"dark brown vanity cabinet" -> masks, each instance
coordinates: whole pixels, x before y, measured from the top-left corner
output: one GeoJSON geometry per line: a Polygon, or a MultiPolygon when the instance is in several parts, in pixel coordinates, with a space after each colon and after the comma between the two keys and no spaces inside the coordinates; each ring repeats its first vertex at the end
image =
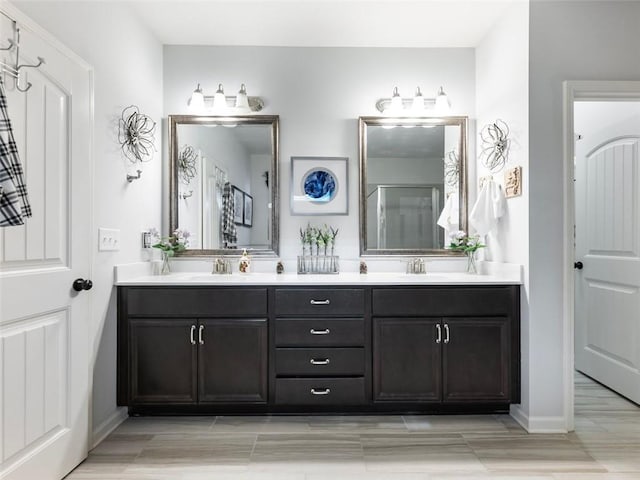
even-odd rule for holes
{"type": "Polygon", "coordinates": [[[519,287],[502,286],[484,287],[379,288],[373,290],[373,398],[376,403],[421,404],[434,403],[448,404],[501,405],[518,402],[520,398],[519,327],[519,287]]]}
{"type": "Polygon", "coordinates": [[[244,404],[267,405],[267,375],[268,343],[267,296],[266,289],[208,289],[207,288],[128,288],[119,290],[119,310],[118,400],[120,404],[135,408],[149,406],[179,406],[232,405],[244,404]],[[167,298],[173,301],[169,306],[167,298]]]}
{"type": "Polygon", "coordinates": [[[438,286],[244,286],[135,286],[118,288],[118,404],[127,405],[132,413],[353,412],[375,412],[504,411],[510,403],[520,402],[520,346],[519,289],[518,285],[438,286]]]}
{"type": "Polygon", "coordinates": [[[271,397],[275,406],[331,408],[335,410],[341,406],[365,405],[369,402],[370,368],[369,329],[366,320],[368,294],[364,288],[276,288],[274,292],[274,310],[275,315],[272,356],[272,386],[271,397]]]}

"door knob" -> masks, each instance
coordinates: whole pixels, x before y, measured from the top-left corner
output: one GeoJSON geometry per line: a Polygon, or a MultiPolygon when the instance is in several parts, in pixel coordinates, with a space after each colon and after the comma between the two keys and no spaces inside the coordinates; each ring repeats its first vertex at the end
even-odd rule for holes
{"type": "Polygon", "coordinates": [[[83,290],[89,290],[91,289],[93,285],[92,281],[87,279],[87,280],[80,278],[79,278],[75,280],[74,281],[72,285],[73,290],[79,292],[83,290]]]}
{"type": "Polygon", "coordinates": [[[583,263],[579,261],[578,261],[574,263],[574,268],[580,270],[584,269],[583,268],[583,263]]]}

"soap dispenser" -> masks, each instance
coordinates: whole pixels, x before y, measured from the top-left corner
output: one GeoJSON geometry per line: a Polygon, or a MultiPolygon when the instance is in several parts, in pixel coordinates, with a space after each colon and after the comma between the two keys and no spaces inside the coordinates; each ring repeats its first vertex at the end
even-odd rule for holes
{"type": "Polygon", "coordinates": [[[249,273],[250,271],[251,260],[245,248],[244,250],[243,248],[243,252],[241,257],[239,261],[239,271],[242,273],[249,273]]]}

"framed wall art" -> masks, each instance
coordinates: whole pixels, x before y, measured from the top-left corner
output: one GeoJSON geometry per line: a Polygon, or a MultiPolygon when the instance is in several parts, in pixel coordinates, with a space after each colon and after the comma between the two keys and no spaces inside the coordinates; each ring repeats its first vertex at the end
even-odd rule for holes
{"type": "Polygon", "coordinates": [[[244,226],[252,227],[253,200],[252,196],[244,192],[244,200],[243,221],[244,226]]]}
{"type": "Polygon", "coordinates": [[[290,209],[292,215],[348,215],[348,157],[291,157],[291,190],[290,209]]]}
{"type": "Polygon", "coordinates": [[[234,203],[233,220],[235,224],[240,225],[244,225],[244,192],[233,185],[232,188],[234,203]]]}

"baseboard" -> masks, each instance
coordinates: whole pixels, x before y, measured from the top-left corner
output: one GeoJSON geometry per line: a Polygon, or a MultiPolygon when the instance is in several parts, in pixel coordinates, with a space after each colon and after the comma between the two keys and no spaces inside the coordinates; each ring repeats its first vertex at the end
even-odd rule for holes
{"type": "Polygon", "coordinates": [[[567,427],[565,418],[560,416],[543,416],[531,417],[524,412],[519,405],[512,405],[510,409],[510,414],[514,420],[522,426],[529,433],[567,433],[567,427]]]}
{"type": "Polygon", "coordinates": [[[113,431],[128,417],[127,408],[125,407],[120,407],[96,428],[94,430],[92,436],[92,442],[91,449],[95,448],[99,444],[113,431]]]}

